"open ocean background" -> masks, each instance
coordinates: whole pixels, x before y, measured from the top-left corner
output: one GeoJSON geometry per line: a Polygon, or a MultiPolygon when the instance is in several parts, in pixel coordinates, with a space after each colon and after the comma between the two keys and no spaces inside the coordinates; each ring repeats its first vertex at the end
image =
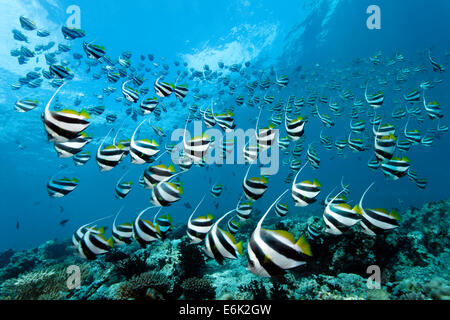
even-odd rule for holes
{"type": "MultiPolygon", "coordinates": [[[[62,36],[60,29],[67,19],[66,8],[73,4],[81,7],[81,27],[88,32],[85,40],[105,45],[109,56],[116,57],[126,50],[133,52],[132,62],[138,64],[140,54],[153,54],[159,63],[162,56],[170,67],[168,78],[176,78],[173,61],[187,62],[187,67],[199,70],[207,63],[214,72],[219,60],[228,65],[250,61],[252,68],[269,70],[273,66],[283,74],[292,74],[300,65],[303,73],[309,73],[317,63],[326,76],[327,68],[334,59],[333,67],[346,66],[356,58],[367,59],[380,50],[386,59],[400,52],[409,63],[417,61],[417,65],[424,65],[427,71],[411,78],[402,86],[411,90],[417,88],[421,81],[442,78],[443,82],[427,92],[441,103],[444,116],[440,123],[448,124],[450,99],[449,70],[441,74],[434,73],[426,58],[426,50],[431,49],[434,57],[443,64],[448,65],[450,44],[450,0],[369,1],[364,0],[280,1],[231,0],[227,1],[178,0],[168,1],[151,0],[113,1],[0,0],[0,160],[1,164],[0,203],[0,250],[32,248],[52,238],[67,239],[80,226],[99,217],[115,213],[125,203],[121,220],[133,220],[138,212],[149,205],[150,192],[138,186],[138,178],[146,166],[131,165],[128,158],[112,171],[100,174],[94,157],[83,167],[75,168],[72,159],[58,159],[52,145],[48,142],[40,116],[46,103],[55,90],[45,81],[41,88],[13,91],[10,86],[35,66],[45,67],[45,59],[20,66],[9,51],[20,46],[12,37],[12,28],[20,29],[19,16],[24,15],[52,33],[48,38],[29,37],[31,46],[51,40],[57,43],[68,43],[62,36]],[[60,170],[61,165],[67,165],[65,173],[81,180],[78,188],[66,198],[54,199],[49,197],[46,188],[47,179],[60,170]],[[127,169],[134,185],[130,194],[122,202],[114,198],[114,185],[127,169]],[[369,30],[366,26],[366,8],[373,4],[380,6],[382,17],[381,30],[369,30]],[[39,108],[23,114],[14,111],[14,102],[27,95],[40,100],[39,108]],[[58,224],[62,219],[70,219],[64,227],[58,224]]],[[[346,158],[335,156],[336,150],[320,149],[321,165],[318,171],[305,170],[305,177],[318,179],[323,185],[320,201],[340,182],[342,175],[351,188],[353,204],[358,201],[364,189],[372,182],[376,182],[375,191],[368,194],[364,202],[374,207],[406,209],[411,206],[420,207],[423,203],[450,198],[449,135],[444,133],[431,147],[412,147],[408,153],[413,169],[429,182],[424,191],[406,178],[390,182],[381,173],[367,170],[367,162],[374,152],[353,153],[346,149],[346,158]]],[[[182,176],[185,193],[180,201],[162,211],[171,215],[176,223],[185,223],[192,210],[185,207],[188,202],[193,208],[216,181],[225,187],[216,210],[212,197],[207,197],[201,211],[214,213],[217,217],[234,207],[242,191],[242,179],[247,169],[245,165],[203,168],[195,167],[182,176]]],[[[70,108],[78,93],[84,93],[82,106],[99,105],[93,93],[100,93],[107,84],[105,79],[95,81],[81,68],[74,69],[75,77],[58,96],[61,103],[70,108]]],[[[254,206],[263,212],[286,187],[283,181],[290,169],[282,166],[278,175],[270,177],[268,192],[254,206]]],[[[157,124],[169,134],[175,128],[183,128],[188,112],[179,102],[174,110],[164,115],[157,124]]],[[[253,128],[258,109],[244,108],[235,114],[237,128],[253,128]]],[[[113,126],[119,127],[126,108],[113,100],[121,94],[119,82],[118,90],[102,103],[120,116],[113,126]]],[[[291,77],[289,87],[276,98],[291,95],[308,97],[299,78],[291,77]]],[[[335,138],[347,136],[349,117],[341,117],[327,133],[335,138]]],[[[112,125],[106,125],[104,119],[96,118],[88,129],[95,139],[103,137],[112,125]]],[[[316,120],[308,123],[306,145],[318,136],[323,126],[316,120]]],[[[321,205],[319,201],[305,209],[295,209],[295,214],[321,214],[321,205]]],[[[385,92],[387,99],[383,107],[392,111],[392,88],[388,85],[385,92]]],[[[82,53],[81,40],[72,42],[72,51],[66,55],[68,60],[74,52],[82,53]]],[[[217,90],[216,86],[204,84],[201,90],[214,97],[217,90]]],[[[131,135],[137,123],[129,122],[122,134],[131,135]]],[[[235,104],[233,96],[225,94],[221,102],[225,105],[235,104]]],[[[420,128],[424,132],[433,125],[427,116],[420,128]]],[[[351,88],[359,98],[363,98],[363,89],[356,85],[351,88]]],[[[149,75],[145,84],[152,89],[155,77],[149,75]]],[[[94,156],[98,145],[92,143],[87,148],[94,156]]],[[[400,132],[406,120],[397,121],[400,132]]],[[[192,104],[192,95],[185,99],[192,104]]],[[[187,82],[192,88],[196,82],[187,82]]]]}

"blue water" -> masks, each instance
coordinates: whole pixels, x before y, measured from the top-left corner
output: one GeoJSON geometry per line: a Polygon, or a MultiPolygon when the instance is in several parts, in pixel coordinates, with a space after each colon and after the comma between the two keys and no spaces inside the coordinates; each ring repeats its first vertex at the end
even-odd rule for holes
{"type": "MultiPolygon", "coordinates": [[[[301,74],[309,76],[317,69],[322,79],[331,80],[331,69],[339,69],[343,74],[357,57],[364,61],[362,78],[343,83],[343,87],[352,90],[357,98],[363,98],[364,91],[360,87],[367,79],[384,78],[383,69],[369,66],[367,59],[381,50],[384,63],[398,52],[406,56],[403,65],[410,67],[423,66],[425,71],[412,75],[401,86],[403,94],[419,87],[421,81],[443,79],[426,93],[428,98],[439,100],[444,116],[440,124],[448,124],[450,96],[448,72],[434,73],[428,61],[426,51],[431,48],[433,57],[448,68],[450,36],[450,2],[446,0],[415,1],[268,1],[241,0],[227,1],[145,1],[57,1],[0,1],[0,57],[1,159],[2,167],[0,231],[0,250],[29,248],[53,238],[64,239],[70,237],[78,227],[97,218],[116,213],[121,206],[126,205],[121,219],[132,221],[140,211],[149,205],[150,192],[138,186],[138,178],[147,166],[132,165],[127,157],[116,169],[106,173],[100,173],[93,157],[84,167],[74,167],[72,159],[59,159],[47,138],[40,116],[46,103],[55,90],[45,79],[41,87],[33,89],[25,87],[15,91],[10,88],[13,83],[37,66],[48,68],[42,54],[37,64],[33,58],[26,65],[19,65],[9,52],[25,43],[13,40],[11,29],[20,29],[19,16],[23,15],[35,21],[38,26],[51,32],[48,38],[37,38],[34,32],[21,30],[30,38],[30,46],[51,41],[58,43],[72,44],[72,51],[56,56],[73,63],[72,52],[84,54],[81,41],[93,41],[106,47],[108,56],[116,58],[125,50],[133,52],[132,65],[138,67],[141,54],[153,54],[157,63],[170,65],[167,79],[174,82],[177,70],[202,69],[206,63],[215,71],[219,60],[228,65],[250,61],[249,71],[274,69],[291,77],[289,87],[279,90],[273,85],[276,100],[292,95],[307,98],[306,86],[295,70],[301,65],[301,74]],[[67,165],[66,175],[78,177],[80,184],[74,192],[61,199],[49,198],[46,188],[47,180],[61,169],[61,165],[67,165]],[[81,28],[86,30],[87,37],[70,42],[63,39],[60,29],[67,19],[66,8],[74,4],[81,8],[81,28]],[[131,193],[122,201],[114,199],[114,185],[127,169],[131,170],[127,177],[135,182],[131,193]],[[366,25],[366,7],[376,3],[381,9],[381,30],[369,30],[366,25]],[[39,107],[27,113],[14,112],[14,103],[25,96],[40,100],[39,107]],[[70,219],[64,227],[58,224],[62,219],[70,219]],[[181,63],[180,67],[173,66],[175,59],[181,63]]],[[[367,195],[366,202],[375,207],[407,209],[428,202],[449,198],[448,180],[449,136],[444,133],[429,147],[413,146],[407,155],[411,160],[411,167],[429,182],[423,191],[405,177],[395,181],[387,180],[380,170],[373,172],[367,168],[367,162],[373,154],[373,149],[360,153],[345,152],[346,158],[336,156],[336,150],[317,149],[321,159],[320,170],[305,169],[304,179],[319,179],[323,186],[319,201],[340,183],[342,175],[351,188],[351,199],[355,204],[370,182],[376,182],[375,191],[367,195]]],[[[194,167],[182,176],[185,193],[180,201],[162,211],[174,217],[174,222],[185,222],[192,210],[185,207],[185,203],[195,206],[206,192],[208,198],[200,210],[218,216],[234,207],[242,191],[242,180],[248,167],[244,165],[218,167],[214,165],[208,168],[194,167]],[[209,194],[210,185],[217,182],[225,186],[218,210],[209,194]]],[[[78,93],[84,93],[81,106],[100,105],[94,93],[101,94],[104,87],[111,85],[118,90],[103,100],[108,112],[93,119],[88,131],[96,139],[85,148],[95,155],[99,140],[113,127],[119,127],[127,109],[113,99],[121,94],[120,83],[109,85],[104,76],[99,80],[92,80],[92,74],[100,71],[100,65],[86,75],[84,64],[71,68],[76,77],[66,84],[58,99],[69,109],[78,93]],[[105,124],[104,117],[109,111],[118,113],[119,118],[113,125],[105,124]]],[[[238,85],[235,95],[218,96],[218,85],[213,81],[183,80],[192,88],[197,87],[226,106],[235,105],[235,96],[240,95],[248,96],[245,77],[231,73],[230,78],[238,85]]],[[[348,108],[332,129],[325,129],[318,119],[310,116],[305,132],[305,151],[310,142],[317,141],[322,128],[333,139],[346,137],[349,123],[348,108]]],[[[283,181],[290,169],[283,166],[277,175],[270,177],[269,189],[254,207],[263,212],[287,186],[283,181]]],[[[169,134],[175,128],[182,128],[189,111],[178,102],[157,124],[169,134]]],[[[236,127],[246,129],[254,126],[258,110],[244,105],[235,109],[236,127]]],[[[290,214],[321,214],[320,201],[304,209],[295,208],[289,198],[290,214]]],[[[387,122],[393,107],[393,85],[391,81],[385,86],[387,122]]],[[[413,127],[425,132],[436,125],[423,113],[424,123],[411,122],[413,127]]],[[[149,96],[153,95],[154,70],[152,65],[152,72],[145,75],[149,96]]],[[[138,122],[129,121],[123,131],[130,136],[138,122]]],[[[317,88],[318,94],[333,97],[334,93],[317,88]]],[[[400,133],[406,119],[394,122],[400,133]]],[[[194,101],[191,91],[185,99],[189,107],[194,101]]],[[[262,124],[271,118],[270,112],[263,112],[262,124]]],[[[209,99],[195,103],[201,106],[209,103],[209,99]]],[[[149,126],[143,131],[155,137],[149,126]]],[[[257,90],[256,95],[262,97],[265,93],[257,90]]],[[[172,95],[167,101],[176,101],[172,95]]]]}

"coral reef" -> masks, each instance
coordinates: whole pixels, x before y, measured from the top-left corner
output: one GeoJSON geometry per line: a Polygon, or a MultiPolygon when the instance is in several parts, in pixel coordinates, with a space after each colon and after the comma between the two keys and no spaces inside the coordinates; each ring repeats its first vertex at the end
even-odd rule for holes
{"type": "Polygon", "coordinates": [[[184,297],[188,300],[213,299],[214,299],[216,295],[214,288],[209,280],[200,278],[193,277],[187,279],[182,282],[181,286],[184,293],[184,297]]]}
{"type": "Polygon", "coordinates": [[[5,251],[1,253],[0,254],[0,268],[2,268],[10,262],[10,258],[14,255],[14,251],[11,249],[5,251]]]}
{"type": "Polygon", "coordinates": [[[4,282],[1,289],[1,295],[2,299],[27,300],[55,300],[60,299],[62,295],[61,292],[66,289],[64,271],[55,269],[48,270],[42,270],[34,271],[20,275],[17,279],[10,279],[4,282]]]}
{"type": "MultiPolygon", "coordinates": [[[[245,257],[235,260],[230,260],[220,265],[205,255],[201,245],[191,245],[185,233],[185,225],[177,225],[166,239],[142,248],[135,244],[116,247],[107,254],[93,261],[86,261],[76,255],[69,241],[49,241],[36,248],[17,252],[9,250],[0,254],[0,299],[45,299],[102,300],[125,299],[149,300],[170,299],[213,299],[228,300],[232,299],[277,300],[295,299],[360,300],[448,300],[450,296],[450,258],[449,239],[450,221],[447,216],[450,211],[450,200],[425,204],[421,209],[412,208],[402,213],[402,224],[396,231],[382,236],[372,237],[362,233],[359,227],[342,236],[323,235],[314,240],[310,240],[313,256],[308,258],[305,264],[276,278],[261,278],[246,270],[247,261],[245,257]],[[67,285],[67,268],[74,265],[80,267],[80,288],[69,289],[67,285]],[[368,266],[377,265],[381,270],[380,288],[368,288],[368,266]]],[[[306,214],[292,213],[281,219],[271,217],[266,223],[268,228],[289,230],[297,238],[306,232],[308,225],[314,221],[321,223],[320,210],[306,214]]],[[[246,240],[252,231],[257,221],[253,218],[242,223],[237,238],[246,240]]]]}
{"type": "MultiPolygon", "coordinates": [[[[144,251],[139,254],[132,255],[118,261],[115,261],[114,266],[116,271],[127,279],[129,279],[134,276],[139,275],[143,273],[148,269],[146,261],[148,257],[149,253],[144,251]]],[[[118,256],[120,251],[116,250],[117,253],[114,255],[118,256]]],[[[104,260],[106,261],[107,256],[104,260]]]]}
{"type": "Polygon", "coordinates": [[[118,288],[116,294],[118,299],[127,300],[131,299],[138,300],[143,300],[147,299],[156,300],[160,300],[164,298],[169,292],[170,287],[168,283],[169,282],[166,276],[161,273],[157,272],[148,272],[135,276],[129,280],[121,284],[118,288]]]}

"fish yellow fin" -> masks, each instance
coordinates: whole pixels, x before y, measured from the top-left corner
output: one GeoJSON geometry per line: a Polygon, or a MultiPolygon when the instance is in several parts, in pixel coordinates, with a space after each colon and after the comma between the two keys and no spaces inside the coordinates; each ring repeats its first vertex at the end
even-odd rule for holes
{"type": "Polygon", "coordinates": [[[70,109],[62,109],[64,110],[56,111],[58,113],[62,113],[76,115],[80,115],[77,111],[70,109]]]}
{"type": "Polygon", "coordinates": [[[352,210],[351,206],[346,203],[342,203],[336,206],[341,207],[343,208],[352,210]]]}
{"type": "Polygon", "coordinates": [[[236,241],[233,235],[230,233],[226,231],[222,230],[229,238],[235,245],[236,241]]]}
{"type": "Polygon", "coordinates": [[[355,205],[353,209],[353,211],[354,211],[358,214],[362,215],[364,211],[363,210],[359,205],[355,205]]]}
{"type": "Polygon", "coordinates": [[[312,253],[310,245],[304,236],[303,234],[296,243],[296,245],[300,248],[303,253],[309,256],[312,256],[312,253]]]}
{"type": "Polygon", "coordinates": [[[271,230],[269,231],[277,234],[287,239],[293,243],[295,243],[294,237],[290,232],[283,230],[271,230]]]}
{"type": "Polygon", "coordinates": [[[390,213],[391,216],[395,219],[399,221],[402,219],[400,213],[395,210],[392,210],[390,213]]]}
{"type": "Polygon", "coordinates": [[[264,257],[264,262],[263,263],[265,264],[273,260],[271,258],[270,256],[266,254],[264,257]]]}
{"type": "Polygon", "coordinates": [[[243,242],[241,241],[237,243],[236,246],[237,249],[240,255],[244,254],[243,253],[243,242]]]}
{"type": "Polygon", "coordinates": [[[81,116],[85,118],[86,119],[90,119],[91,117],[89,113],[84,109],[78,114],[81,116]]]}

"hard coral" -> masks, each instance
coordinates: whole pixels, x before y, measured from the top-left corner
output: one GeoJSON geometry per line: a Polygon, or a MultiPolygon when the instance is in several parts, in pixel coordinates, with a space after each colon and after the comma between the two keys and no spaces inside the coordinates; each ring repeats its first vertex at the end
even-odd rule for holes
{"type": "Polygon", "coordinates": [[[239,286],[238,288],[240,292],[247,292],[253,295],[253,300],[268,300],[268,293],[264,285],[261,281],[253,280],[248,284],[239,286]]]}
{"type": "Polygon", "coordinates": [[[166,296],[170,287],[168,279],[162,274],[158,272],[148,272],[135,276],[134,276],[129,280],[121,284],[118,289],[116,295],[117,298],[123,300],[142,300],[153,299],[156,297],[160,297],[162,298],[166,296]],[[153,293],[150,295],[147,293],[151,291],[153,293]]]}
{"type": "Polygon", "coordinates": [[[67,290],[65,275],[62,270],[52,269],[48,270],[40,270],[27,273],[22,275],[18,278],[5,281],[2,286],[1,293],[1,297],[4,299],[10,298],[16,300],[28,300],[59,299],[62,291],[67,290]]]}
{"type": "Polygon", "coordinates": [[[186,241],[183,241],[180,243],[181,261],[183,268],[184,278],[197,277],[202,276],[205,265],[205,259],[203,254],[199,246],[191,245],[186,241]]]}
{"type": "Polygon", "coordinates": [[[137,254],[127,258],[119,261],[115,263],[115,268],[121,275],[125,276],[126,279],[130,279],[134,276],[139,275],[147,271],[147,267],[146,260],[148,257],[148,252],[142,252],[141,254],[137,254]]]}
{"type": "Polygon", "coordinates": [[[210,299],[215,299],[216,295],[215,290],[210,281],[205,279],[193,277],[184,280],[181,286],[183,289],[184,295],[187,300],[210,299]]]}

